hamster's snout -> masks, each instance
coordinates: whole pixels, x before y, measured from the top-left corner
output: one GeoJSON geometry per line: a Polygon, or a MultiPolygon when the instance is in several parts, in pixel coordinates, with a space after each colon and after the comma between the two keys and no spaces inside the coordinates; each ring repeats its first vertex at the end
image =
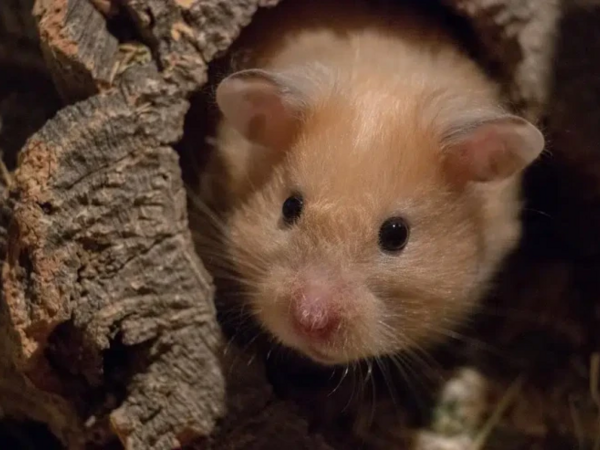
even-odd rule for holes
{"type": "Polygon", "coordinates": [[[382,303],[369,289],[363,274],[345,267],[308,261],[299,267],[280,268],[281,272],[268,285],[274,289],[254,298],[254,305],[256,316],[262,326],[279,342],[318,363],[330,366],[348,363],[363,358],[381,354],[388,350],[382,347],[382,303]]]}
{"type": "Polygon", "coordinates": [[[316,343],[329,340],[334,332],[341,327],[341,313],[336,296],[335,288],[321,283],[309,283],[296,290],[292,295],[290,308],[292,324],[296,332],[305,339],[316,343]]]}

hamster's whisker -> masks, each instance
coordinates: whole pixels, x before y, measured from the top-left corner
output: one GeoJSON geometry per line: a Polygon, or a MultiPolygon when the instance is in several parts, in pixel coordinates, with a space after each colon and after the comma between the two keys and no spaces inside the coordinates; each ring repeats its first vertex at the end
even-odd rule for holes
{"type": "Polygon", "coordinates": [[[356,381],[357,383],[356,377],[357,377],[356,373],[356,369],[357,363],[353,361],[350,366],[352,370],[352,386],[351,393],[347,402],[343,409],[340,411],[343,413],[350,407],[354,399],[354,397],[356,390],[356,381]]]}
{"type": "Polygon", "coordinates": [[[358,386],[358,400],[359,404],[362,404],[364,400],[365,390],[365,377],[363,374],[363,364],[357,364],[359,375],[358,381],[359,379],[358,386]]]}
{"type": "MultiPolygon", "coordinates": [[[[228,339],[226,344],[223,350],[223,354],[225,355],[228,353],[229,349],[233,343],[240,334],[244,332],[244,328],[237,328],[235,333],[228,339]]],[[[246,330],[248,329],[247,327],[246,330]]]]}
{"type": "Polygon", "coordinates": [[[265,269],[263,264],[258,264],[250,263],[251,259],[243,255],[236,257],[229,255],[217,248],[208,247],[210,248],[200,248],[199,251],[201,257],[204,263],[211,268],[213,267],[219,267],[233,271],[238,271],[241,269],[247,270],[254,278],[265,273],[265,269]]]}
{"type": "Polygon", "coordinates": [[[226,225],[223,220],[219,217],[218,213],[211,208],[207,203],[200,198],[200,196],[193,191],[193,188],[187,188],[186,191],[188,201],[188,205],[192,207],[188,209],[193,213],[200,213],[202,214],[201,218],[208,218],[211,224],[216,226],[220,229],[227,229],[226,225]]]}
{"type": "Polygon", "coordinates": [[[422,380],[421,374],[416,372],[413,368],[410,360],[408,360],[400,354],[390,356],[389,361],[394,364],[400,373],[401,376],[408,386],[421,411],[427,410],[423,400],[423,393],[429,392],[431,387],[424,382],[422,380]]]}
{"type": "Polygon", "coordinates": [[[440,363],[434,358],[430,352],[421,345],[419,343],[416,339],[410,339],[407,335],[405,338],[408,344],[406,351],[409,357],[426,369],[427,369],[427,372],[433,372],[425,374],[432,381],[444,381],[445,378],[442,373],[443,369],[440,363]],[[433,379],[434,375],[437,380],[433,379]]]}
{"type": "Polygon", "coordinates": [[[343,373],[339,380],[337,384],[333,389],[333,390],[329,392],[328,396],[332,396],[340,387],[342,385],[348,374],[350,369],[348,365],[346,365],[344,369],[343,373]]]}
{"type": "Polygon", "coordinates": [[[219,314],[219,323],[224,326],[236,326],[236,331],[244,331],[250,329],[257,329],[256,319],[253,311],[247,311],[241,308],[233,308],[225,309],[220,303],[217,307],[219,314]],[[239,329],[245,326],[244,330],[239,329]]]}
{"type": "MultiPolygon", "coordinates": [[[[256,340],[260,335],[260,333],[256,333],[254,337],[244,346],[237,352],[233,361],[231,361],[228,372],[228,376],[230,376],[232,371],[238,364],[239,359],[243,356],[245,356],[251,346],[256,340]]],[[[226,355],[229,349],[235,341],[236,336],[239,332],[230,339],[223,354],[226,355]]]]}
{"type": "Polygon", "coordinates": [[[192,234],[195,238],[196,246],[205,246],[200,249],[208,248],[212,248],[216,250],[221,250],[222,257],[233,258],[233,255],[225,250],[227,248],[236,248],[239,253],[238,255],[239,259],[246,260],[255,260],[262,265],[268,264],[268,259],[259,254],[254,253],[244,247],[237,246],[228,233],[223,232],[217,235],[204,234],[197,231],[193,231],[192,234]]]}
{"type": "Polygon", "coordinates": [[[372,361],[367,361],[369,369],[368,378],[370,378],[372,390],[372,404],[370,413],[368,421],[368,425],[371,426],[375,418],[375,414],[377,398],[377,392],[375,380],[372,371],[373,373],[372,361]]]}
{"type": "Polygon", "coordinates": [[[371,359],[366,361],[368,367],[367,376],[365,381],[369,381],[368,380],[373,378],[373,368],[371,359]]]}
{"type": "Polygon", "coordinates": [[[389,372],[388,367],[383,362],[379,356],[374,357],[376,363],[379,368],[382,375],[384,379],[384,381],[388,388],[388,390],[396,412],[399,412],[399,408],[396,399],[396,392],[393,386],[392,378],[389,372]]]}
{"type": "Polygon", "coordinates": [[[257,332],[254,337],[249,340],[243,348],[242,352],[246,353],[248,350],[256,341],[261,335],[260,332],[257,332]]]}
{"type": "MultiPolygon", "coordinates": [[[[229,235],[227,232],[228,228],[226,223],[203,201],[198,196],[192,192],[188,192],[188,197],[191,201],[191,214],[199,213],[198,218],[203,219],[208,219],[207,224],[211,225],[211,231],[202,233],[195,230],[192,231],[192,235],[195,236],[195,243],[209,247],[220,247],[224,249],[225,245],[232,243],[229,235]],[[216,237],[210,232],[217,233],[216,237]]],[[[243,253],[247,252],[248,260],[241,259],[235,262],[243,262],[245,266],[249,265],[249,260],[255,260],[264,265],[267,261],[259,255],[253,254],[242,248],[237,249],[243,253]]]]}
{"type": "MultiPolygon", "coordinates": [[[[411,362],[420,365],[424,370],[422,375],[426,377],[432,382],[445,380],[442,374],[442,367],[428,351],[406,336],[401,341],[398,337],[398,332],[392,328],[389,324],[384,324],[387,326],[382,330],[385,339],[395,344],[400,348],[404,348],[407,355],[403,356],[400,353],[388,355],[394,362],[394,358],[402,360],[406,357],[411,358],[405,361],[405,366],[416,376],[413,371],[411,362]]],[[[406,377],[408,375],[405,370],[401,370],[401,374],[406,377]]],[[[395,361],[398,368],[398,361],[395,361]]]]}
{"type": "Polygon", "coordinates": [[[448,338],[467,345],[478,350],[483,350],[487,353],[504,358],[510,358],[510,356],[496,347],[486,342],[471,336],[468,336],[452,330],[441,327],[434,329],[432,326],[431,330],[443,337],[448,338]]]}
{"type": "Polygon", "coordinates": [[[219,270],[215,270],[211,270],[213,275],[216,279],[230,281],[240,284],[243,288],[240,292],[245,292],[246,294],[250,294],[258,290],[258,284],[249,279],[244,278],[240,276],[230,272],[222,272],[219,270]]]}
{"type": "Polygon", "coordinates": [[[402,366],[405,368],[404,373],[405,378],[414,388],[414,384],[411,383],[411,379],[417,380],[421,388],[427,389],[427,385],[423,380],[424,377],[430,382],[434,381],[429,371],[433,370],[431,365],[425,362],[422,358],[418,358],[416,354],[407,349],[405,353],[399,353],[391,355],[389,357],[391,361],[402,362],[402,366]]]}
{"type": "Polygon", "coordinates": [[[546,212],[531,208],[525,207],[524,206],[523,211],[527,211],[542,215],[543,216],[548,218],[552,218],[552,216],[546,212]]]}

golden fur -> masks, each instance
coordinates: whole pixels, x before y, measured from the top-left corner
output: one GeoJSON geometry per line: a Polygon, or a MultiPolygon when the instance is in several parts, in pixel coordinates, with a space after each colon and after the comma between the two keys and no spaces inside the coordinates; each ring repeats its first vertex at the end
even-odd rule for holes
{"type": "Polygon", "coordinates": [[[358,1],[337,9],[334,2],[296,2],[286,0],[247,30],[240,43],[256,43],[245,65],[279,71],[298,81],[308,104],[299,127],[286,148],[277,149],[273,160],[223,121],[219,129],[217,157],[225,171],[208,173],[203,190],[217,179],[224,180],[231,210],[226,211],[228,252],[238,271],[252,288],[248,301],[260,324],[278,340],[324,363],[339,363],[390,353],[440,339],[476,305],[502,260],[515,248],[520,236],[519,173],[507,179],[486,183],[464,183],[446,168],[441,144],[444,130],[471,114],[499,107],[497,88],[434,21],[405,9],[393,16],[375,13],[358,1]],[[324,278],[336,286],[337,295],[329,301],[341,309],[342,323],[332,339],[318,347],[298,336],[289,324],[290,292],[312,275],[324,278]],[[385,254],[378,248],[378,231],[383,221],[398,214],[410,222],[411,232],[407,247],[398,255],[385,254]],[[303,215],[291,230],[281,226],[281,204],[294,191],[302,192],[305,203],[303,215]]]}

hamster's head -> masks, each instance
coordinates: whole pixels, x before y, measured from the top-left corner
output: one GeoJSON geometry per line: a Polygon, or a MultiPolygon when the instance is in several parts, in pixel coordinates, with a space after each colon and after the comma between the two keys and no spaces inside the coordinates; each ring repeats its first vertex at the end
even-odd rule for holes
{"type": "Polygon", "coordinates": [[[247,288],[247,305],[261,326],[279,342],[322,364],[333,365],[394,353],[443,338],[475,305],[502,260],[515,246],[520,236],[519,174],[543,150],[544,140],[538,129],[523,119],[491,109],[478,108],[462,113],[454,107],[465,107],[442,95],[407,95],[386,85],[363,89],[356,79],[348,90],[340,83],[320,88],[290,76],[252,69],[228,76],[217,88],[217,101],[225,119],[220,150],[231,157],[233,166],[244,160],[247,184],[241,200],[228,215],[227,239],[230,256],[247,288]],[[444,117],[444,107],[452,109],[451,117],[444,117]],[[255,154],[262,164],[249,164],[255,154]]]}

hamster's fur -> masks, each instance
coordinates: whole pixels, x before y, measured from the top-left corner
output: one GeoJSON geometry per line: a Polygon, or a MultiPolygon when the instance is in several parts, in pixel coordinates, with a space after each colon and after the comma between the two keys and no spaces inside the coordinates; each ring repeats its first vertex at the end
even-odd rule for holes
{"type": "Polygon", "coordinates": [[[218,131],[216,152],[201,185],[205,201],[215,207],[226,204],[221,213],[227,256],[246,288],[245,302],[259,324],[278,341],[323,364],[339,364],[422,346],[444,338],[478,303],[503,260],[516,246],[520,237],[520,185],[523,171],[543,150],[544,138],[535,126],[503,109],[497,86],[462,50],[436,19],[406,6],[384,11],[360,1],[284,1],[248,28],[237,46],[248,54],[243,66],[219,83],[215,99],[223,115],[218,131]],[[390,218],[399,218],[408,228],[408,238],[402,250],[390,253],[381,247],[381,225],[390,218]],[[286,223],[281,213],[285,200],[294,196],[301,201],[301,212],[292,223],[286,223]]]}

